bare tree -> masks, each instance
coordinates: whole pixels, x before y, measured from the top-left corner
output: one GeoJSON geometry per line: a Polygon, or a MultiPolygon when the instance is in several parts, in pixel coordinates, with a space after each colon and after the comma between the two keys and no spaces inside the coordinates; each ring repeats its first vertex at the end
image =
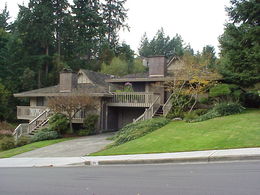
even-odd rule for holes
{"type": "Polygon", "coordinates": [[[87,96],[60,96],[58,97],[50,97],[48,100],[48,106],[53,112],[57,113],[61,113],[65,114],[68,118],[70,126],[70,132],[73,133],[73,130],[72,121],[74,117],[79,111],[84,109],[86,110],[90,109],[94,109],[96,107],[97,103],[94,99],[93,97],[87,96]]]}

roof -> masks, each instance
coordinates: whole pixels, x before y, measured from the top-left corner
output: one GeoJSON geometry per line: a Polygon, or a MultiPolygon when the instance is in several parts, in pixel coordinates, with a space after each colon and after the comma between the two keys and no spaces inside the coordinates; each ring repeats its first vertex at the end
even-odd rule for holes
{"type": "Polygon", "coordinates": [[[20,93],[14,94],[15,97],[32,97],[59,96],[80,95],[101,96],[105,96],[110,97],[111,95],[109,91],[109,84],[105,82],[105,79],[111,78],[111,75],[104,74],[88,70],[85,70],[81,69],[92,82],[93,83],[79,83],[77,84],[77,88],[72,89],[72,92],[60,92],[60,89],[59,85],[37,89],[20,93]]]}

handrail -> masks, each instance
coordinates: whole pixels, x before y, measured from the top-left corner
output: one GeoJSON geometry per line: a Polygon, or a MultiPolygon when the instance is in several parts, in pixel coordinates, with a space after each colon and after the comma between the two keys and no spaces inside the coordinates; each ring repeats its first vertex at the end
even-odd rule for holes
{"type": "Polygon", "coordinates": [[[43,121],[48,119],[48,116],[50,109],[47,109],[35,118],[29,123],[28,131],[28,135],[29,134],[36,128],[40,125],[41,125],[43,121]],[[40,119],[42,120],[39,120],[40,119]],[[41,123],[38,123],[39,122],[41,123]]]}
{"type": "Polygon", "coordinates": [[[111,94],[113,94],[113,97],[109,100],[109,104],[112,105],[120,105],[137,106],[150,107],[154,100],[154,93],[136,92],[116,92],[111,94]]]}
{"type": "Polygon", "coordinates": [[[155,114],[160,107],[160,96],[157,96],[157,97],[154,101],[152,105],[147,109],[145,111],[143,114],[133,121],[135,123],[139,121],[142,121],[147,119],[151,119],[155,114]]]}
{"type": "Polygon", "coordinates": [[[163,112],[163,116],[166,116],[170,111],[172,107],[172,104],[171,99],[174,93],[173,92],[167,100],[165,104],[164,104],[162,108],[163,112]]]}
{"type": "Polygon", "coordinates": [[[23,124],[19,124],[14,131],[12,135],[14,136],[15,140],[19,140],[17,139],[22,136],[24,132],[22,131],[26,130],[27,132],[28,128],[28,123],[21,123],[23,124]],[[26,128],[23,127],[27,126],[26,127],[26,128]]]}

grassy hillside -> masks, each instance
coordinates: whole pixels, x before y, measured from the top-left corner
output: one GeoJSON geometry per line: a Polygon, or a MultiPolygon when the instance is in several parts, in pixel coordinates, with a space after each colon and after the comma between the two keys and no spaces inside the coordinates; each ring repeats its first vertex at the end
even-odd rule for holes
{"type": "Polygon", "coordinates": [[[243,113],[229,116],[216,118],[202,122],[192,123],[186,123],[182,121],[176,122],[172,122],[160,129],[140,138],[118,146],[92,154],[95,155],[110,155],[129,154],[150,153],[173,152],[201,150],[220,149],[235,148],[252,147],[260,147],[260,110],[250,110],[243,113]]]}

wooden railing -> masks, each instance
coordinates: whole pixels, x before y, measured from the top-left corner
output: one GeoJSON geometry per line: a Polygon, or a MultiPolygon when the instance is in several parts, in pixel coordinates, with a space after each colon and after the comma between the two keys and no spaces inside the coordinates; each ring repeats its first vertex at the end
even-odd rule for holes
{"type": "Polygon", "coordinates": [[[30,134],[32,132],[38,127],[44,124],[46,124],[46,121],[48,121],[49,117],[50,110],[49,109],[45,109],[45,111],[43,112],[35,118],[29,123],[28,130],[28,134],[30,134]]]}
{"type": "Polygon", "coordinates": [[[163,116],[167,116],[167,115],[170,111],[172,107],[172,99],[171,101],[173,94],[174,93],[172,93],[164,105],[162,109],[163,111],[163,116]]]}
{"type": "Polygon", "coordinates": [[[150,107],[150,106],[154,101],[155,96],[154,95],[153,93],[137,92],[114,92],[113,95],[112,99],[109,101],[109,105],[119,106],[140,107],[150,107]]]}
{"type": "Polygon", "coordinates": [[[30,119],[30,118],[32,119],[40,115],[40,114],[46,110],[46,107],[34,106],[36,107],[32,106],[18,106],[17,109],[17,118],[20,119],[30,119]]]}
{"type": "Polygon", "coordinates": [[[13,133],[13,135],[15,139],[16,140],[23,135],[28,133],[28,128],[29,124],[27,123],[21,123],[23,124],[19,124],[16,128],[13,133]]]}
{"type": "Polygon", "coordinates": [[[142,115],[133,121],[135,123],[139,121],[141,121],[153,118],[153,117],[157,111],[160,107],[161,103],[160,105],[160,96],[156,96],[156,98],[150,107],[147,109],[146,110],[142,115]]]}

